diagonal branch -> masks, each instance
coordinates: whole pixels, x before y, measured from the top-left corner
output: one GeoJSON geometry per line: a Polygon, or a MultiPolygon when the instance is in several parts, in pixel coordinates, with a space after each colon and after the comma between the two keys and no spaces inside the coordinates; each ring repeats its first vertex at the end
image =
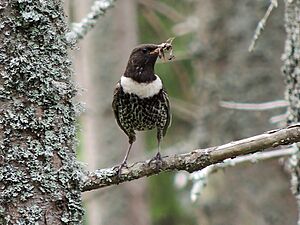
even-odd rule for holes
{"type": "Polygon", "coordinates": [[[66,34],[66,38],[67,42],[72,43],[81,39],[94,27],[99,17],[105,15],[106,11],[110,8],[114,6],[114,2],[117,0],[95,0],[91,8],[91,10],[87,15],[87,16],[82,19],[79,23],[76,23],[72,24],[72,27],[70,32],[66,34]]]}
{"type": "Polygon", "coordinates": [[[264,150],[268,148],[273,148],[282,145],[288,145],[296,142],[300,142],[300,124],[296,124],[286,128],[270,131],[259,135],[233,142],[223,145],[205,149],[198,149],[184,154],[172,155],[163,157],[159,170],[154,162],[144,161],[135,163],[126,169],[123,169],[120,176],[118,176],[115,167],[97,170],[93,172],[89,172],[83,181],[82,192],[105,187],[157,174],[164,171],[184,170],[190,173],[204,168],[210,165],[221,162],[226,159],[233,158],[242,155],[264,150]]]}
{"type": "Polygon", "coordinates": [[[278,1],[276,0],[270,0],[270,4],[264,16],[260,21],[257,26],[254,36],[248,49],[249,52],[251,52],[253,51],[256,44],[256,42],[258,39],[265,26],[268,19],[271,13],[274,8],[277,8],[278,4],[278,1]]]}
{"type": "Polygon", "coordinates": [[[244,156],[240,156],[233,159],[227,159],[222,162],[223,163],[218,163],[208,166],[205,168],[190,175],[193,181],[193,186],[191,190],[191,194],[190,196],[192,201],[195,202],[202,193],[204,189],[207,185],[209,176],[213,173],[221,169],[224,169],[229,167],[233,167],[239,164],[246,163],[254,163],[265,160],[290,156],[296,153],[296,152],[295,148],[292,147],[288,148],[280,149],[270,151],[262,152],[258,152],[253,154],[249,154],[244,156]]]}

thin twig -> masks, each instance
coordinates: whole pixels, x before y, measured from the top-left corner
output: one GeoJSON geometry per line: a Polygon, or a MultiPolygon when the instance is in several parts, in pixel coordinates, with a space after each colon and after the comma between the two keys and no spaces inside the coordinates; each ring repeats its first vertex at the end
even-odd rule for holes
{"type": "Polygon", "coordinates": [[[270,4],[264,16],[259,22],[257,26],[253,37],[250,45],[248,49],[249,52],[252,52],[254,49],[256,43],[260,35],[263,30],[265,25],[266,25],[267,20],[269,17],[271,13],[274,8],[277,8],[278,4],[277,0],[271,0],[270,4]]]}
{"type": "Polygon", "coordinates": [[[105,15],[106,11],[110,8],[113,7],[116,0],[95,0],[91,8],[91,10],[87,15],[87,16],[82,19],[79,23],[74,23],[73,22],[71,31],[66,34],[66,39],[68,43],[72,43],[78,40],[83,38],[95,25],[99,17],[105,15]]]}
{"type": "Polygon", "coordinates": [[[288,106],[290,104],[285,100],[275,100],[277,101],[273,101],[261,103],[243,103],[228,101],[220,101],[220,106],[225,108],[243,110],[247,110],[260,111],[269,110],[277,108],[283,108],[288,106]]]}
{"type": "Polygon", "coordinates": [[[82,191],[86,191],[105,187],[148,176],[154,175],[164,171],[184,170],[190,172],[197,171],[213,164],[222,162],[226,159],[261,151],[268,148],[276,147],[282,145],[288,145],[300,141],[300,123],[286,128],[272,131],[238,141],[215,147],[204,149],[199,149],[183,154],[164,156],[160,162],[150,161],[137,162],[127,168],[124,168],[119,175],[115,167],[97,170],[93,172],[89,172],[83,179],[82,191]]]}

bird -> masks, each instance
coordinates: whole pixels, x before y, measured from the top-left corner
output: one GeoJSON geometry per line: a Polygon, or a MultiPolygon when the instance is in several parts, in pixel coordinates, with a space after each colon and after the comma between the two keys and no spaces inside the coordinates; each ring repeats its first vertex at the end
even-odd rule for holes
{"type": "Polygon", "coordinates": [[[164,49],[169,50],[170,45],[164,43],[160,45],[152,44],[142,44],[133,49],[130,55],[125,71],[116,85],[113,96],[112,107],[116,121],[118,125],[128,137],[129,146],[125,156],[118,168],[118,172],[120,175],[122,167],[127,167],[127,160],[133,144],[136,140],[136,131],[152,130],[156,128],[157,132],[157,144],[158,148],[156,156],[149,161],[161,161],[160,145],[163,138],[166,134],[168,128],[171,122],[171,118],[169,98],[166,90],[163,85],[162,81],[159,76],[155,74],[154,67],[158,57],[164,56],[164,49]]]}

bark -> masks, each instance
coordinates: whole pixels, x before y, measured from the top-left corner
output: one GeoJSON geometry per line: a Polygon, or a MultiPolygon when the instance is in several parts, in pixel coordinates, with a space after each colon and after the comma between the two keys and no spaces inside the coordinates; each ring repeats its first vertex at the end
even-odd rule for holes
{"type": "MultiPolygon", "coordinates": [[[[296,123],[300,121],[300,69],[299,65],[300,55],[300,25],[299,21],[300,15],[300,1],[296,0],[292,1],[286,0],[285,3],[285,28],[287,36],[285,43],[285,48],[283,56],[284,64],[282,69],[286,84],[286,97],[289,102],[287,123],[290,124],[296,123]]],[[[299,144],[298,146],[298,152],[293,155],[289,160],[289,164],[291,171],[291,189],[297,201],[298,205],[298,225],[300,225],[300,160],[299,144]]]]}
{"type": "Polygon", "coordinates": [[[300,1],[298,0],[291,1],[285,0],[285,22],[286,36],[285,48],[283,56],[284,64],[282,69],[286,84],[286,97],[289,102],[288,113],[288,124],[295,123],[300,121],[300,69],[299,65],[300,55],[300,26],[299,22],[300,12],[300,1]]]}
{"type": "Polygon", "coordinates": [[[90,173],[85,180],[83,186],[82,190],[87,191],[133,180],[157,174],[163,171],[184,170],[191,173],[204,168],[210,165],[221,162],[227,159],[260,151],[268,148],[292,144],[300,141],[300,125],[295,125],[284,129],[277,130],[266,132],[266,133],[223,145],[205,149],[200,149],[194,150],[188,153],[168,156],[164,157],[158,166],[155,162],[145,161],[136,163],[123,170],[119,176],[118,174],[116,168],[101,169],[90,173]]]}
{"type": "Polygon", "coordinates": [[[66,25],[62,7],[59,0],[46,1],[34,1],[0,0],[0,7],[0,107],[0,224],[80,224],[83,213],[81,205],[81,194],[79,188],[81,169],[77,163],[74,150],[75,146],[75,118],[76,108],[72,99],[76,92],[71,80],[70,62],[67,52],[67,45],[65,41],[66,25]]]}

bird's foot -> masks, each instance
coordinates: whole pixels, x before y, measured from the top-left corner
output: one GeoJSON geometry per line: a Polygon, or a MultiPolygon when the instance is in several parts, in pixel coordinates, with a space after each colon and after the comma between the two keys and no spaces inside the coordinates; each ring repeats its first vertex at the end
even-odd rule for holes
{"type": "Polygon", "coordinates": [[[150,160],[148,163],[149,166],[153,161],[156,165],[156,169],[160,169],[162,164],[162,158],[160,152],[159,152],[151,159],[150,160]]]}
{"type": "Polygon", "coordinates": [[[123,167],[128,168],[127,163],[125,160],[124,162],[123,162],[118,166],[116,166],[117,170],[118,177],[120,178],[122,170],[122,168],[125,168],[123,167]]]}

